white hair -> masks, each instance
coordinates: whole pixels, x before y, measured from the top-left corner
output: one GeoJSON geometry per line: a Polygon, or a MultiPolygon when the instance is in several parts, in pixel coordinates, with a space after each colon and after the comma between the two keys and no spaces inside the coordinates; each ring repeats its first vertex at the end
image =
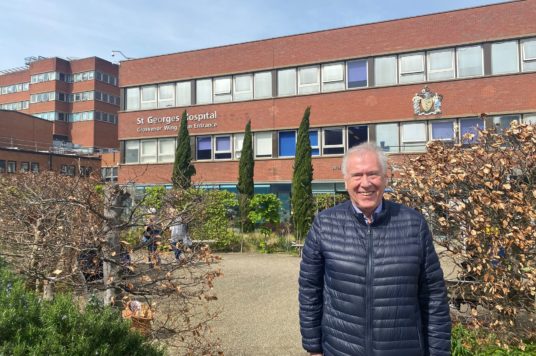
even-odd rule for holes
{"type": "Polygon", "coordinates": [[[369,152],[375,154],[378,160],[381,169],[381,173],[385,175],[387,172],[387,158],[383,150],[377,146],[374,142],[366,142],[350,148],[343,157],[342,162],[341,169],[344,177],[347,175],[347,163],[349,156],[360,153],[369,152]]]}

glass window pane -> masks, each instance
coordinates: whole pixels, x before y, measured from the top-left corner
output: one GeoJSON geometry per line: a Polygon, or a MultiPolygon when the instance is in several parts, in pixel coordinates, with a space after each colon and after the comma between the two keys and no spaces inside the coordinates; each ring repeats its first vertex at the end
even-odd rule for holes
{"type": "Polygon", "coordinates": [[[234,137],[234,143],[235,159],[239,159],[241,155],[242,145],[243,147],[244,134],[235,134],[234,137]]]}
{"type": "Polygon", "coordinates": [[[255,99],[269,98],[272,97],[272,72],[262,72],[260,73],[255,73],[254,78],[254,95],[255,99]]]}
{"type": "Polygon", "coordinates": [[[428,80],[436,80],[449,79],[454,78],[454,49],[442,49],[428,52],[428,80]]]}
{"type": "Polygon", "coordinates": [[[231,79],[230,77],[227,77],[223,78],[218,78],[214,79],[214,94],[230,94],[231,90],[231,79]]]}
{"type": "Polygon", "coordinates": [[[307,67],[299,68],[299,72],[298,79],[299,79],[298,86],[298,93],[301,94],[316,93],[320,91],[320,83],[319,81],[320,77],[320,73],[319,66],[313,66],[307,67]]]}
{"type": "Polygon", "coordinates": [[[173,138],[168,138],[164,139],[159,139],[158,142],[159,147],[158,150],[158,161],[161,162],[171,162],[174,160],[175,148],[175,139],[173,138]]]}
{"type": "Polygon", "coordinates": [[[140,159],[140,163],[152,163],[157,161],[157,141],[155,140],[142,140],[141,142],[140,159]]]}
{"type": "Polygon", "coordinates": [[[147,109],[156,108],[157,90],[156,86],[146,86],[141,88],[141,109],[147,109]]]}
{"type": "Polygon", "coordinates": [[[387,152],[399,152],[399,146],[398,123],[390,123],[386,124],[376,124],[376,141],[378,146],[387,152]]]}
{"type": "Polygon", "coordinates": [[[503,116],[497,116],[493,117],[493,123],[497,132],[500,132],[506,129],[509,129],[510,127],[511,122],[515,121],[520,122],[520,117],[517,115],[507,115],[503,116]]]}
{"type": "Polygon", "coordinates": [[[191,104],[191,82],[187,81],[188,82],[180,82],[176,84],[176,105],[179,106],[190,106],[191,104]]]}
{"type": "Polygon", "coordinates": [[[324,155],[337,154],[344,154],[344,143],[343,128],[327,128],[323,130],[323,146],[322,150],[324,155]]]}
{"type": "Polygon", "coordinates": [[[272,157],[272,132],[260,132],[255,134],[255,147],[256,157],[272,157]]]}
{"type": "Polygon", "coordinates": [[[519,71],[518,45],[516,41],[508,41],[510,42],[494,43],[491,46],[492,68],[492,74],[514,73],[519,71]]]}
{"type": "Polygon", "coordinates": [[[356,61],[352,61],[348,62],[348,88],[352,88],[365,87],[368,85],[367,74],[367,60],[358,60],[356,61]]]}
{"type": "Polygon", "coordinates": [[[536,114],[525,114],[523,118],[524,121],[523,122],[530,125],[536,125],[536,114]]]}
{"type": "Polygon", "coordinates": [[[397,84],[397,56],[390,56],[388,57],[379,57],[374,59],[374,80],[376,86],[389,85],[397,84]]]}
{"type": "Polygon", "coordinates": [[[402,150],[406,152],[425,151],[426,147],[427,135],[426,126],[426,122],[411,122],[409,123],[401,123],[402,150]]]}
{"type": "Polygon", "coordinates": [[[460,119],[460,139],[464,144],[477,142],[479,134],[479,130],[482,130],[484,127],[483,120],[479,118],[468,118],[466,119],[460,119]],[[471,134],[474,136],[471,138],[464,138],[464,134],[471,134]]]}
{"type": "Polygon", "coordinates": [[[174,99],[175,91],[174,93],[175,85],[173,84],[167,84],[163,85],[159,85],[158,90],[158,106],[159,108],[168,107],[173,107],[175,102],[175,97],[174,99]]]}
{"type": "Polygon", "coordinates": [[[295,156],[296,150],[296,131],[280,131],[279,134],[279,157],[291,157],[295,156]]]}
{"type": "Polygon", "coordinates": [[[202,79],[196,81],[196,103],[199,104],[205,104],[212,103],[212,80],[210,79],[202,79]]]}
{"type": "Polygon", "coordinates": [[[366,125],[361,125],[359,126],[354,126],[348,127],[348,148],[359,145],[360,144],[368,141],[368,126],[366,125]]]}
{"type": "Polygon", "coordinates": [[[319,131],[315,130],[309,132],[309,136],[312,152],[311,151],[312,156],[316,156],[320,155],[319,147],[318,132],[319,131]]]}
{"type": "Polygon", "coordinates": [[[133,141],[126,141],[125,146],[125,163],[138,163],[139,159],[139,141],[135,140],[133,141]]]}
{"type": "Polygon", "coordinates": [[[431,129],[431,139],[434,140],[449,140],[449,141],[454,139],[454,121],[441,121],[437,122],[433,121],[431,123],[432,128],[431,129]]]}
{"type": "Polygon", "coordinates": [[[138,110],[140,106],[140,97],[139,88],[135,87],[137,88],[127,88],[126,91],[126,110],[138,110]]]}
{"type": "Polygon", "coordinates": [[[218,136],[216,137],[215,138],[215,159],[230,159],[232,158],[231,147],[231,136],[218,136]]]}
{"type": "Polygon", "coordinates": [[[523,71],[536,71],[536,38],[532,38],[534,39],[529,39],[521,41],[522,45],[523,67],[523,71]]]}
{"type": "Polygon", "coordinates": [[[197,160],[210,160],[212,157],[212,143],[211,136],[206,136],[202,137],[196,137],[196,156],[197,160]]]}
{"type": "Polygon", "coordinates": [[[278,70],[278,96],[287,96],[296,94],[296,69],[292,68],[290,69],[278,70]]]}
{"type": "Polygon", "coordinates": [[[227,77],[223,78],[218,78],[214,79],[214,102],[227,102],[232,100],[231,89],[231,77],[227,77]]]}
{"type": "Polygon", "coordinates": [[[457,49],[458,72],[458,76],[461,77],[478,76],[483,75],[483,63],[482,46],[472,46],[470,47],[462,47],[457,49]]]}
{"type": "Polygon", "coordinates": [[[322,65],[322,91],[326,92],[330,91],[341,90],[345,90],[344,75],[344,63],[331,63],[329,64],[322,65]]]}
{"type": "Polygon", "coordinates": [[[250,73],[245,75],[238,75],[234,77],[234,100],[249,100],[253,98],[253,77],[250,73]]]}

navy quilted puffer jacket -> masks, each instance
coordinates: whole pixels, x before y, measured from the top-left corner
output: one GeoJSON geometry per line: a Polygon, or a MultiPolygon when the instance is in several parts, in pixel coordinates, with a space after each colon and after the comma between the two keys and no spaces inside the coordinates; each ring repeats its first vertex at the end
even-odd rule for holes
{"type": "Polygon", "coordinates": [[[306,240],[303,250],[299,280],[300,323],[304,350],[311,352],[322,352],[326,355],[374,355],[391,356],[450,355],[451,323],[443,275],[427,224],[419,213],[405,206],[384,200],[382,210],[371,225],[367,225],[362,214],[357,214],[350,201],[323,211],[317,215],[306,240]]]}

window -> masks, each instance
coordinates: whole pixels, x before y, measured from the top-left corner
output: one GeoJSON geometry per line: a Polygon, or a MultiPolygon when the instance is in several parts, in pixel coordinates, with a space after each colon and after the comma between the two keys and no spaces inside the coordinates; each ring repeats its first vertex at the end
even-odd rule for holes
{"type": "Polygon", "coordinates": [[[517,41],[507,41],[509,42],[492,43],[491,48],[491,57],[492,63],[491,67],[492,71],[492,74],[497,74],[512,73],[519,72],[519,58],[518,53],[519,53],[517,41]]]}
{"type": "Polygon", "coordinates": [[[507,115],[503,116],[497,116],[493,117],[493,123],[495,128],[497,132],[501,132],[504,130],[509,129],[512,122],[515,121],[520,122],[520,117],[517,115],[507,115]]]}
{"type": "Polygon", "coordinates": [[[175,138],[160,138],[162,139],[158,139],[158,162],[173,162],[175,153],[175,138]]]}
{"type": "Polygon", "coordinates": [[[318,93],[320,90],[320,66],[311,66],[309,67],[305,67],[299,68],[298,73],[298,93],[301,94],[318,93]]]}
{"type": "Polygon", "coordinates": [[[385,124],[377,124],[375,128],[376,130],[376,141],[378,146],[387,152],[399,152],[399,144],[398,123],[387,123],[385,124]]]}
{"type": "Polygon", "coordinates": [[[212,103],[212,79],[202,79],[196,81],[196,103],[199,104],[207,104],[212,103]]]}
{"type": "Polygon", "coordinates": [[[311,155],[314,156],[318,156],[320,155],[319,142],[318,135],[319,137],[319,131],[317,130],[312,130],[309,132],[309,136],[311,147],[311,155]]]}
{"type": "Polygon", "coordinates": [[[424,53],[414,53],[410,54],[399,55],[399,71],[400,75],[399,82],[402,83],[408,83],[421,82],[425,80],[424,65],[424,53]]]}
{"type": "Polygon", "coordinates": [[[234,157],[235,159],[239,159],[241,155],[242,145],[243,147],[244,134],[235,134],[234,137],[234,157]]]}
{"type": "Polygon", "coordinates": [[[479,118],[468,118],[466,119],[460,119],[460,137],[461,141],[465,144],[476,143],[479,135],[479,130],[483,130],[483,120],[479,118]],[[474,136],[471,138],[468,137],[466,138],[463,136],[467,134],[471,134],[474,136]]]}
{"type": "Polygon", "coordinates": [[[61,165],[60,170],[60,174],[70,176],[74,176],[75,174],[75,166],[73,165],[61,165]]]}
{"type": "Polygon", "coordinates": [[[531,39],[524,40],[521,42],[522,50],[522,56],[523,60],[522,63],[523,71],[536,71],[536,38],[531,39]]]}
{"type": "Polygon", "coordinates": [[[455,77],[454,68],[454,49],[441,49],[443,50],[430,51],[427,55],[428,76],[428,80],[438,80],[451,79],[455,77]]]}
{"type": "Polygon", "coordinates": [[[254,74],[254,99],[272,98],[272,72],[261,72],[254,74]]]}
{"type": "Polygon", "coordinates": [[[482,46],[472,46],[470,47],[462,47],[457,49],[458,77],[465,77],[478,76],[483,75],[483,61],[482,46]]]}
{"type": "Polygon", "coordinates": [[[157,162],[157,143],[156,139],[152,139],[154,140],[142,140],[141,142],[140,153],[140,163],[153,163],[157,162]]]}
{"type": "Polygon", "coordinates": [[[279,145],[279,157],[294,157],[296,153],[296,131],[279,131],[279,139],[278,141],[279,145]]]}
{"type": "Polygon", "coordinates": [[[358,60],[356,61],[352,61],[348,62],[347,66],[348,76],[348,88],[356,88],[365,87],[368,85],[367,64],[367,60],[358,60]]]}
{"type": "Polygon", "coordinates": [[[199,160],[208,160],[212,159],[212,141],[211,136],[200,136],[196,137],[196,159],[199,160]]]}
{"type": "Polygon", "coordinates": [[[139,110],[140,106],[140,88],[129,88],[126,90],[127,104],[125,110],[139,110]]]}
{"type": "Polygon", "coordinates": [[[322,149],[323,155],[344,154],[344,139],[343,128],[324,128],[323,131],[323,140],[322,149]]]}
{"type": "Polygon", "coordinates": [[[6,161],[4,160],[0,160],[0,173],[5,173],[6,171],[6,161]]]}
{"type": "Polygon", "coordinates": [[[278,76],[277,80],[278,92],[278,96],[287,96],[296,94],[296,69],[293,68],[289,69],[280,70],[277,72],[278,76]]]}
{"type": "Polygon", "coordinates": [[[214,79],[214,102],[228,102],[232,100],[231,89],[231,77],[226,77],[222,78],[218,78],[214,79]]]}
{"type": "Polygon", "coordinates": [[[187,81],[188,82],[180,82],[176,84],[176,105],[179,106],[190,106],[191,104],[191,99],[192,95],[191,90],[191,82],[187,81]]]}
{"type": "Polygon", "coordinates": [[[419,152],[426,151],[427,131],[426,122],[406,122],[401,124],[401,131],[402,151],[407,152],[419,152]]]}
{"type": "Polygon", "coordinates": [[[448,121],[431,121],[431,127],[430,136],[431,140],[435,140],[450,141],[454,140],[455,136],[454,127],[454,123],[453,119],[448,121]]]}
{"type": "Polygon", "coordinates": [[[31,162],[31,172],[36,173],[40,172],[39,171],[39,163],[35,162],[31,162]]]}
{"type": "Polygon", "coordinates": [[[387,57],[379,57],[374,59],[374,81],[376,86],[390,85],[397,84],[397,56],[389,56],[387,57]]]}
{"type": "Polygon", "coordinates": [[[244,75],[238,75],[234,77],[234,91],[233,89],[234,100],[238,101],[241,100],[251,100],[253,97],[253,74],[246,74],[244,75]]]}
{"type": "Polygon", "coordinates": [[[322,91],[327,92],[341,90],[345,90],[344,72],[345,68],[344,63],[334,63],[326,64],[322,65],[322,91]]]}
{"type": "Polygon", "coordinates": [[[231,136],[227,135],[225,136],[215,136],[215,159],[231,159],[232,157],[231,142],[231,136]]]}
{"type": "Polygon", "coordinates": [[[162,85],[158,85],[158,107],[161,108],[169,107],[173,107],[175,103],[175,85],[173,84],[166,84],[162,85]]]}
{"type": "Polygon", "coordinates": [[[255,144],[255,156],[259,158],[268,157],[272,157],[272,132],[259,132],[254,134],[255,144]]]}
{"type": "Polygon", "coordinates": [[[14,161],[8,161],[7,164],[7,173],[15,173],[16,171],[16,162],[14,161]]]}
{"type": "Polygon", "coordinates": [[[141,88],[141,109],[149,109],[156,108],[157,104],[156,99],[157,101],[157,87],[155,86],[146,86],[141,88]]]}
{"type": "Polygon", "coordinates": [[[525,114],[523,118],[523,122],[530,125],[536,125],[536,114],[525,114]]]}
{"type": "Polygon", "coordinates": [[[138,163],[139,159],[139,142],[138,140],[135,140],[131,141],[126,141],[125,148],[125,163],[138,163]]]}
{"type": "Polygon", "coordinates": [[[20,171],[23,172],[29,172],[30,166],[29,162],[21,162],[20,171]]]}
{"type": "Polygon", "coordinates": [[[360,125],[358,126],[354,126],[348,127],[348,148],[359,145],[360,144],[368,141],[368,126],[366,125],[360,125]]]}

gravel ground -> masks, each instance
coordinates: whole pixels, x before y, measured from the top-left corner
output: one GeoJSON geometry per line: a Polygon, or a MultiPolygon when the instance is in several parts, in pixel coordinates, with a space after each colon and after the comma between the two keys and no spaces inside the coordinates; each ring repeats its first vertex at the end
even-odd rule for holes
{"type": "Polygon", "coordinates": [[[218,254],[222,257],[221,266],[224,276],[216,280],[214,291],[218,298],[215,304],[215,308],[221,308],[221,313],[218,320],[212,323],[214,335],[221,339],[223,352],[226,356],[253,355],[295,355],[302,356],[308,354],[301,348],[301,338],[299,330],[298,307],[298,278],[300,258],[294,256],[274,254],[267,255],[259,254],[218,254]]]}

